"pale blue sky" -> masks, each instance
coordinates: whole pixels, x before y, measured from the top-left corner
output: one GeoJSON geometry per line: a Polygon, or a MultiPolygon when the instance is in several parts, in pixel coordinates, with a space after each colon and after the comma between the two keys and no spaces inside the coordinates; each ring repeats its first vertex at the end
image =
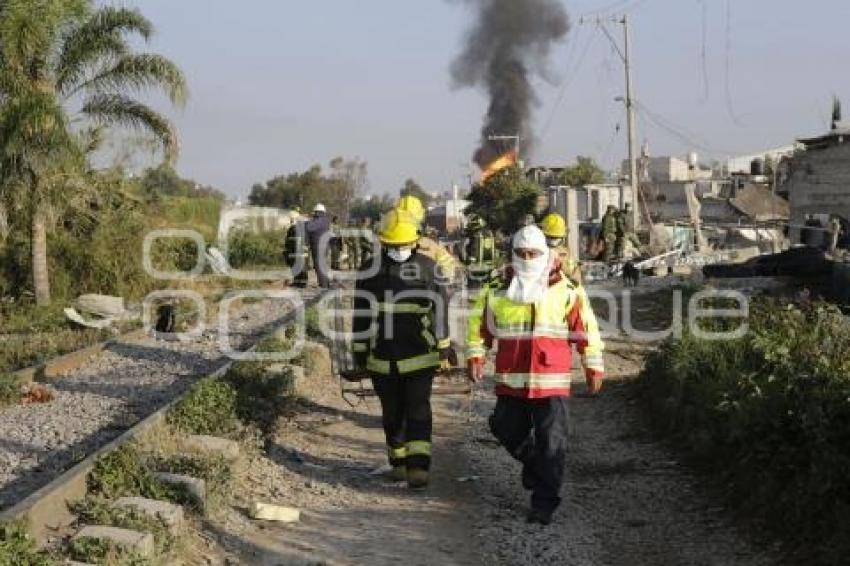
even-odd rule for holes
{"type": "MultiPolygon", "coordinates": [[[[190,81],[191,98],[185,110],[174,113],[184,146],[178,168],[184,174],[225,189],[233,197],[245,196],[253,182],[327,161],[338,154],[368,160],[372,193],[395,192],[411,175],[430,189],[446,189],[453,180],[466,182],[466,164],[474,150],[487,100],[481,92],[451,90],[448,71],[471,17],[462,4],[438,0],[127,0],[125,4],[140,7],[158,28],[150,49],[168,55],[182,66],[190,81]]],[[[636,96],[658,119],[684,134],[688,142],[641,117],[639,138],[648,140],[653,154],[682,154],[696,148],[706,159],[789,144],[798,136],[820,133],[827,127],[832,93],[844,96],[850,114],[850,34],[846,33],[850,4],[847,0],[731,0],[731,25],[727,25],[727,0],[563,0],[575,22],[568,41],[554,52],[551,69],[567,86],[540,84],[541,107],[536,111],[535,128],[541,138],[529,164],[560,164],[586,153],[611,168],[625,156],[625,131],[615,134],[616,123],[626,124],[621,103],[613,101],[623,90],[622,67],[603,34],[593,26],[578,26],[578,16],[611,6],[627,8],[633,19],[636,96]]]]}

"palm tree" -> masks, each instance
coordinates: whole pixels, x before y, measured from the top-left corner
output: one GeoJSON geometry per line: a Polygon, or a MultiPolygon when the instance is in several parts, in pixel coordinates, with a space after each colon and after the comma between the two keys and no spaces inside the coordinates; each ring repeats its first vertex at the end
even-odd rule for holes
{"type": "Polygon", "coordinates": [[[91,0],[0,0],[0,191],[14,210],[29,220],[31,231],[33,284],[37,303],[41,305],[50,301],[47,253],[47,226],[50,207],[61,203],[64,191],[72,190],[80,172],[84,171],[88,154],[96,144],[100,130],[106,127],[127,127],[148,132],[156,138],[170,161],[176,156],[178,146],[175,131],[168,119],[133,97],[153,89],[164,91],[174,105],[183,105],[187,95],[186,81],[181,71],[174,63],[159,55],[134,53],[128,39],[136,35],[147,41],[153,33],[153,25],[138,10],[113,7],[94,8],[91,0]]]}

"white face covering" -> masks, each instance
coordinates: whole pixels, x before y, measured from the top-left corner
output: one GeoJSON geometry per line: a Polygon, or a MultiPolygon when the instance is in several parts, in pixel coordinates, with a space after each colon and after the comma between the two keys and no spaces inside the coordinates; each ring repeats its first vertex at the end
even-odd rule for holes
{"type": "Polygon", "coordinates": [[[514,254],[513,261],[514,276],[506,294],[507,298],[515,302],[526,304],[532,304],[541,300],[549,286],[549,278],[551,255],[545,237],[540,229],[535,226],[529,226],[519,231],[514,238],[513,249],[531,249],[539,251],[541,255],[532,259],[523,259],[514,254]]]}
{"type": "Polygon", "coordinates": [[[387,253],[390,259],[398,263],[403,263],[409,260],[413,252],[413,248],[400,248],[395,247],[391,248],[388,248],[387,253]]]}

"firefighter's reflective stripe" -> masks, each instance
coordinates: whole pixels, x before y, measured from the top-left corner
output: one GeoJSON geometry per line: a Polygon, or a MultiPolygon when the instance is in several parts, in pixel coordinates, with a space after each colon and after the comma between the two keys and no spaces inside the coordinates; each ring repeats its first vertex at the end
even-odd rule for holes
{"type": "Polygon", "coordinates": [[[360,342],[356,342],[352,343],[352,351],[355,352],[368,352],[369,348],[368,344],[360,342]]]}
{"type": "Polygon", "coordinates": [[[440,361],[438,352],[432,352],[427,354],[420,356],[403,360],[397,362],[399,373],[404,374],[439,366],[440,361]]]}
{"type": "Polygon", "coordinates": [[[431,456],[432,450],[432,443],[425,441],[411,441],[406,444],[406,453],[408,457],[413,456],[431,456]]]}
{"type": "Polygon", "coordinates": [[[427,314],[431,312],[432,306],[424,306],[408,303],[394,303],[378,302],[377,307],[379,312],[395,314],[427,314]]]}
{"type": "Polygon", "coordinates": [[[373,356],[370,356],[367,361],[367,369],[368,371],[383,375],[389,375],[390,373],[391,366],[389,361],[382,360],[378,359],[373,356]]]}
{"type": "Polygon", "coordinates": [[[444,339],[439,341],[437,345],[437,348],[441,350],[446,349],[451,347],[451,340],[450,338],[446,338],[444,339]]]}
{"type": "Polygon", "coordinates": [[[424,328],[421,333],[423,337],[431,348],[434,348],[437,344],[436,339],[430,331],[424,328]]]}
{"type": "MultiPolygon", "coordinates": [[[[406,374],[425,369],[434,368],[440,365],[439,352],[430,352],[430,353],[403,360],[396,361],[399,374],[406,374]]],[[[389,375],[391,372],[391,362],[386,360],[381,360],[372,355],[367,362],[367,368],[369,371],[383,375],[389,375]]]]}
{"type": "Polygon", "coordinates": [[[503,373],[494,375],[495,384],[504,385],[516,389],[528,388],[531,389],[558,389],[560,388],[569,389],[571,385],[571,374],[547,374],[525,373],[503,373]]]}
{"type": "Polygon", "coordinates": [[[391,460],[401,460],[406,458],[407,454],[407,448],[404,446],[398,448],[388,447],[388,455],[391,460]]]}
{"type": "Polygon", "coordinates": [[[545,337],[569,339],[572,335],[569,329],[566,325],[560,327],[556,326],[540,325],[536,325],[532,326],[530,322],[525,324],[514,324],[502,326],[498,325],[494,333],[496,338],[518,338],[516,339],[539,337],[545,337]]]}

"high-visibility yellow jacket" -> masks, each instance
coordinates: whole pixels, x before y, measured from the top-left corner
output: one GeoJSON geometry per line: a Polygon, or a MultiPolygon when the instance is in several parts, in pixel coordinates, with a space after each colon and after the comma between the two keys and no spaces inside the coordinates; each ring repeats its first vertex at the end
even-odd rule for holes
{"type": "Polygon", "coordinates": [[[504,296],[511,277],[506,277],[501,283],[484,289],[476,302],[468,322],[467,345],[467,358],[483,360],[487,350],[497,341],[495,368],[496,394],[531,399],[570,395],[572,366],[572,346],[576,344],[588,379],[604,376],[603,344],[596,319],[584,289],[566,278],[557,263],[551,274],[550,286],[543,298],[537,304],[529,305],[517,303],[504,296]]]}

